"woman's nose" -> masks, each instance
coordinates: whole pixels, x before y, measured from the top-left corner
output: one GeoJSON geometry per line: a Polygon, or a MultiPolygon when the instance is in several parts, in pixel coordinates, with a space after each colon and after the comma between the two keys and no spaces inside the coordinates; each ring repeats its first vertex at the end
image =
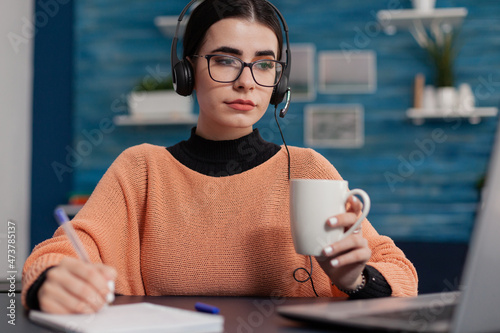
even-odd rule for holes
{"type": "Polygon", "coordinates": [[[254,88],[256,84],[254,80],[252,75],[251,70],[248,66],[245,66],[242,72],[238,78],[234,83],[236,88],[254,89],[252,88],[254,88]]]}

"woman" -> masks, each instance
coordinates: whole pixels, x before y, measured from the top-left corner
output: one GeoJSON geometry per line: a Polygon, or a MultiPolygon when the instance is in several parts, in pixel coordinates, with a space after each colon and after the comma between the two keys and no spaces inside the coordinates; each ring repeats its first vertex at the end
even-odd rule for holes
{"type": "MultiPolygon", "coordinates": [[[[93,264],[87,264],[75,259],[76,255],[60,227],[54,237],[38,245],[25,263],[23,274],[23,301],[26,307],[56,313],[89,313],[99,310],[106,302],[109,292],[108,281],[115,282],[117,294],[136,295],[191,295],[336,296],[367,297],[416,295],[417,277],[413,266],[389,238],[379,235],[365,219],[361,231],[325,248],[323,256],[312,259],[295,253],[290,233],[288,200],[289,194],[288,156],[285,148],[263,140],[253,126],[267,110],[274,86],[280,78],[282,39],[281,25],[272,7],[265,0],[205,0],[193,11],[184,36],[184,58],[192,65],[196,95],[200,108],[199,119],[188,140],[167,148],[145,144],[127,149],[112,164],[85,205],[72,222],[88,252],[93,264]],[[311,265],[313,284],[300,282],[305,276],[296,270],[311,265]]],[[[292,178],[342,179],[335,168],[322,156],[310,149],[290,147],[290,173],[292,178]]],[[[329,227],[351,227],[361,209],[360,201],[350,199],[347,212],[324,222],[329,227]]]]}

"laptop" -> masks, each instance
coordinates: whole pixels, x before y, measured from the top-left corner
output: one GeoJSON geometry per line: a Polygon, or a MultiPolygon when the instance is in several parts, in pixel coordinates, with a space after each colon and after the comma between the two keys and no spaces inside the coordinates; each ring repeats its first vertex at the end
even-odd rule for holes
{"type": "Polygon", "coordinates": [[[406,298],[391,297],[365,300],[352,300],[344,302],[333,302],[304,305],[284,305],[277,308],[279,314],[290,319],[325,324],[330,327],[350,327],[359,329],[414,332],[443,332],[462,333],[485,332],[500,332],[500,295],[499,291],[500,271],[500,183],[500,127],[498,127],[489,165],[486,184],[484,189],[463,271],[459,291],[435,293],[406,298]]]}

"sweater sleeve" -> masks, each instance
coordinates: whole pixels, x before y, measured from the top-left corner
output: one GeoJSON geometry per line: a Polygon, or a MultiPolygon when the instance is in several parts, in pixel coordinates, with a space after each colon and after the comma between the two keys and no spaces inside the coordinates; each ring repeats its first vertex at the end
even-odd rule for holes
{"type": "Polygon", "coordinates": [[[381,273],[391,287],[392,291],[392,296],[416,296],[418,292],[418,278],[416,270],[413,265],[406,257],[402,250],[400,250],[390,238],[379,234],[370,223],[367,219],[363,223],[363,236],[367,239],[372,252],[371,260],[366,264],[371,266],[381,273]]]}
{"type": "MultiPolygon", "coordinates": [[[[126,150],[116,159],[101,179],[87,202],[71,222],[89,255],[92,262],[113,266],[118,272],[116,287],[117,293],[143,295],[144,290],[140,273],[140,233],[141,223],[144,219],[147,178],[147,164],[143,152],[145,144],[126,150]]],[[[22,280],[23,286],[21,297],[23,305],[29,309],[29,305],[26,301],[27,292],[40,275],[50,267],[58,264],[64,256],[78,257],[61,227],[59,227],[51,238],[37,245],[24,264],[22,280]]]]}
{"type": "MultiPolygon", "coordinates": [[[[392,292],[392,296],[415,296],[418,292],[418,278],[416,270],[412,263],[408,260],[403,252],[395,244],[391,238],[379,234],[366,218],[362,223],[363,236],[368,240],[369,246],[372,252],[372,256],[367,265],[372,267],[371,272],[375,273],[376,271],[382,275],[389,285],[392,292]]],[[[302,153],[296,150],[291,153],[292,163],[296,168],[292,174],[292,178],[306,178],[343,179],[333,165],[323,156],[311,149],[302,149],[302,153]]],[[[334,295],[340,293],[334,286],[334,295]]]]}

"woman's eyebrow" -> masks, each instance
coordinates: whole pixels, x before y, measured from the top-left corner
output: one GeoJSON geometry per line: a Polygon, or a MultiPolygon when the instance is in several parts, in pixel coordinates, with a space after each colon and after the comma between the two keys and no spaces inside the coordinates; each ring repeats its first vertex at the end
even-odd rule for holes
{"type": "Polygon", "coordinates": [[[271,50],[265,50],[263,51],[258,51],[254,54],[257,56],[273,56],[271,57],[275,58],[275,52],[271,50]]]}
{"type": "MultiPolygon", "coordinates": [[[[240,56],[244,53],[241,50],[226,46],[222,46],[211,51],[211,53],[215,53],[219,52],[236,55],[240,56]]],[[[274,57],[276,56],[274,51],[270,50],[261,50],[263,51],[259,51],[255,52],[255,56],[270,56],[274,57]]]]}
{"type": "Polygon", "coordinates": [[[211,53],[215,53],[219,52],[231,54],[238,55],[242,55],[242,51],[231,47],[223,46],[221,47],[220,47],[211,51],[211,53]]]}

